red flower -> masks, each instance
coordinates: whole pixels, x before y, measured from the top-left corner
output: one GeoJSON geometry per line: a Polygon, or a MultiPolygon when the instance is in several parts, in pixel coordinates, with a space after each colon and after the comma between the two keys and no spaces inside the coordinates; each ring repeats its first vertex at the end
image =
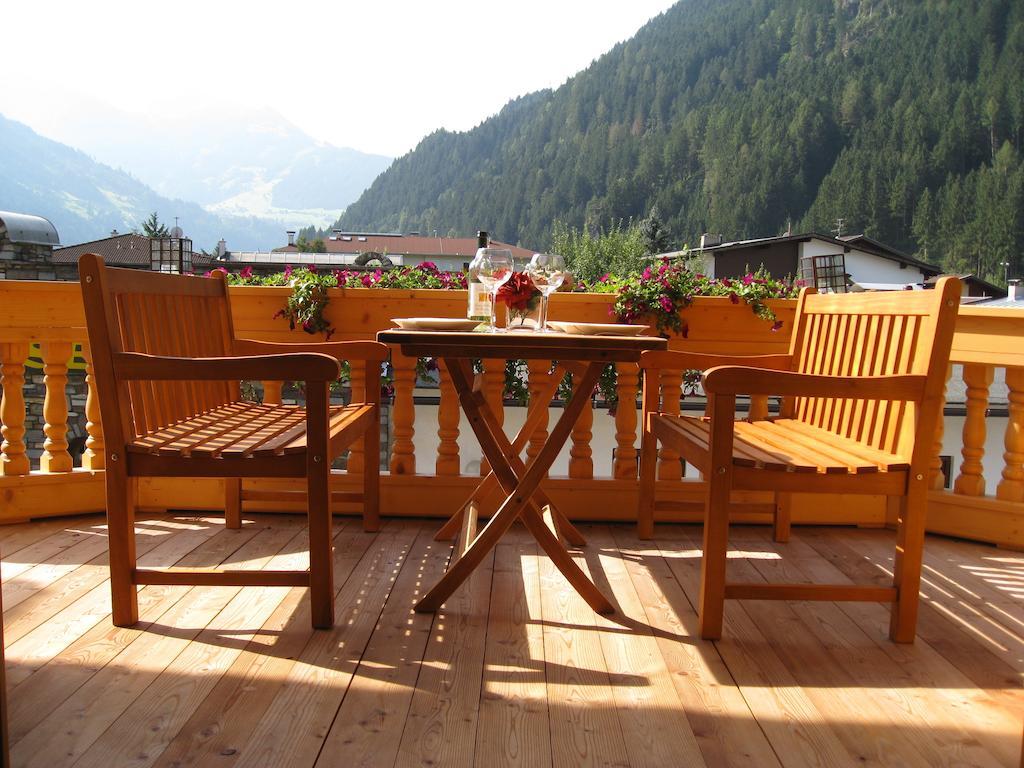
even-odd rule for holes
{"type": "Polygon", "coordinates": [[[499,300],[505,303],[509,308],[520,311],[526,311],[531,308],[531,303],[540,295],[527,274],[520,272],[513,272],[509,280],[500,287],[497,295],[499,300]]]}

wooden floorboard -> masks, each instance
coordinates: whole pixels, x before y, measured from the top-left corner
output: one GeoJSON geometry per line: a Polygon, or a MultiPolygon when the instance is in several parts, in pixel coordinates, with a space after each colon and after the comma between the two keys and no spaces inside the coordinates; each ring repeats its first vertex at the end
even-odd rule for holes
{"type": "MultiPolygon", "coordinates": [[[[919,639],[911,646],[888,641],[888,606],[869,603],[729,601],[722,641],[702,642],[697,634],[701,528],[659,525],[656,541],[639,541],[630,526],[583,526],[589,544],[572,554],[618,608],[615,616],[599,617],[575,594],[521,526],[515,526],[437,615],[416,613],[413,606],[445,570],[453,545],[433,540],[436,521],[390,521],[377,533],[365,533],[356,520],[338,518],[335,527],[335,628],[312,631],[306,588],[147,586],[139,590],[140,624],[127,629],[110,625],[105,520],[95,515],[0,527],[12,764],[48,768],[234,766],[434,766],[545,766],[907,766],[1020,766],[1024,715],[1024,554],[942,537],[929,537],[926,548],[919,639]]],[[[145,567],[302,569],[308,562],[305,522],[298,516],[248,515],[242,530],[227,530],[216,515],[169,514],[138,520],[139,561],[145,567]]],[[[730,578],[752,581],[884,584],[892,571],[893,533],[885,530],[797,527],[790,543],[776,544],[766,527],[736,527],[731,532],[730,578]]]]}

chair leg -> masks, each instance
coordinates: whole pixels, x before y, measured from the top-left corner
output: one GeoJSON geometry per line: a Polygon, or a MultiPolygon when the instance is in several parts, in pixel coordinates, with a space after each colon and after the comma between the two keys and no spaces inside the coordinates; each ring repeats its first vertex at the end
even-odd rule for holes
{"type": "MultiPolygon", "coordinates": [[[[638,514],[638,538],[643,539],[649,539],[653,538],[654,524],[655,490],[657,462],[657,441],[645,423],[641,438],[638,514]]],[[[645,422],[648,415],[644,414],[645,422]]]]}
{"type": "Polygon", "coordinates": [[[699,630],[702,638],[712,640],[721,638],[724,612],[729,516],[729,482],[717,473],[711,473],[708,482],[708,493],[705,511],[703,542],[703,555],[701,565],[701,582],[699,602],[699,630]]]}
{"type": "Polygon", "coordinates": [[[136,566],[136,551],[134,525],[135,513],[136,479],[127,477],[117,462],[108,461],[105,476],[108,531],[108,542],[113,624],[123,627],[135,625],[138,620],[138,603],[136,586],[133,581],[132,572],[136,566]]]}
{"type": "Polygon", "coordinates": [[[334,623],[332,522],[331,518],[329,478],[330,464],[322,460],[315,471],[310,471],[307,478],[310,567],[310,595],[313,627],[320,629],[331,628],[334,623]]]}
{"type": "Polygon", "coordinates": [[[241,529],[241,488],[242,482],[240,478],[225,478],[225,524],[228,529],[241,529]]]}
{"type": "Polygon", "coordinates": [[[773,518],[774,540],[777,542],[788,542],[790,538],[791,526],[792,493],[777,492],[775,498],[775,509],[773,518]]]}
{"type": "Polygon", "coordinates": [[[365,531],[372,532],[378,531],[380,527],[380,422],[378,418],[368,427],[363,439],[364,454],[363,459],[363,527],[365,531]]]}
{"type": "Polygon", "coordinates": [[[897,524],[897,539],[894,563],[894,585],[897,589],[897,598],[892,607],[889,636],[894,642],[911,643],[915,640],[925,532],[926,506],[926,489],[923,481],[912,481],[908,495],[903,499],[897,524]]]}

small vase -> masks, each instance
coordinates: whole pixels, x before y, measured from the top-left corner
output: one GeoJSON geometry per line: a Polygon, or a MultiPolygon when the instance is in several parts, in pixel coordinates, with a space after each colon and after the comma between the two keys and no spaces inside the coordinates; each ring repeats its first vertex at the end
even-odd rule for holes
{"type": "Polygon", "coordinates": [[[530,307],[525,310],[521,310],[506,306],[506,329],[510,331],[535,331],[539,324],[539,302],[534,306],[530,307]]]}

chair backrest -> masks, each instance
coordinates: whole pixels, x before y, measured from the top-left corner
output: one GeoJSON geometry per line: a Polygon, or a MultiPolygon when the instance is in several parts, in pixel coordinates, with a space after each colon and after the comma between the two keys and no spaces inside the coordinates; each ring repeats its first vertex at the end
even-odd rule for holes
{"type": "Polygon", "coordinates": [[[939,417],[953,332],[959,305],[960,283],[956,278],[942,278],[934,290],[841,294],[804,293],[799,300],[790,350],[794,370],[805,373],[850,377],[910,374],[923,374],[928,377],[925,402],[920,406],[908,402],[818,397],[793,399],[784,409],[782,414],[882,450],[909,457],[919,437],[930,440],[933,434],[919,435],[919,430],[934,430],[934,421],[939,417]]]}
{"type": "Polygon", "coordinates": [[[101,257],[85,253],[78,262],[91,351],[108,449],[186,418],[239,399],[239,382],[175,382],[121,381],[114,376],[113,354],[127,352],[190,358],[231,356],[233,330],[226,283],[220,271],[212,279],[106,267],[101,257]]]}

